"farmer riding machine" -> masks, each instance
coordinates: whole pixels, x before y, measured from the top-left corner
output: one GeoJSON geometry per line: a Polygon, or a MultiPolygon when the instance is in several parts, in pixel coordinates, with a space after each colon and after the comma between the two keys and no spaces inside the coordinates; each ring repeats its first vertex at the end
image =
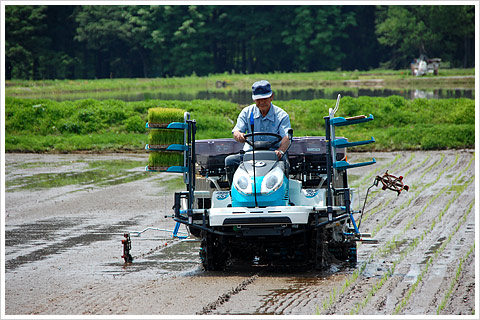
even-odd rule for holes
{"type": "Polygon", "coordinates": [[[325,117],[325,137],[293,137],[293,131],[289,130],[290,145],[283,160],[279,160],[271,147],[282,138],[272,133],[258,132],[246,135],[247,142],[253,149],[244,153],[243,160],[236,171],[231,182],[227,180],[224,161],[226,156],[241,152],[243,145],[232,139],[195,140],[196,123],[185,113],[185,123],[171,123],[172,127],[183,128],[185,132],[184,147],[184,166],[171,166],[165,171],[182,172],[188,190],[174,193],[174,219],[177,223],[176,231],[181,223],[186,225],[192,235],[201,239],[200,257],[205,270],[222,270],[234,259],[271,263],[296,262],[311,265],[318,269],[324,269],[333,261],[342,261],[355,267],[357,260],[356,242],[375,242],[368,234],[360,233],[353,215],[352,205],[353,193],[348,184],[348,169],[375,164],[376,160],[351,164],[347,162],[346,153],[347,148],[375,142],[374,138],[365,141],[349,142],[344,138],[337,138],[334,131],[338,127],[359,124],[373,120],[373,116],[359,116],[351,118],[335,117],[341,99],[339,94],[335,108],[329,108],[329,115],[325,117]],[[263,141],[260,136],[269,136],[271,141],[263,141]]]}

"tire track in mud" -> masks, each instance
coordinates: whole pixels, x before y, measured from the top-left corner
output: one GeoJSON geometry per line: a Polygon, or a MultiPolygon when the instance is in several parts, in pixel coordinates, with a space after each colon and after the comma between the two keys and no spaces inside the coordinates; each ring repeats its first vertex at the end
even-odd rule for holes
{"type": "MultiPolygon", "coordinates": [[[[336,291],[340,293],[338,300],[330,298],[330,301],[336,301],[334,302],[326,303],[324,300],[323,307],[323,312],[321,309],[319,313],[324,313],[331,314],[337,312],[342,312],[338,310],[341,309],[343,303],[345,303],[346,295],[343,293],[352,289],[359,286],[362,287],[363,295],[366,293],[367,297],[359,306],[365,306],[369,302],[367,298],[377,291],[387,282],[387,286],[389,287],[393,286],[386,281],[394,273],[388,273],[388,268],[386,275],[388,276],[383,276],[383,280],[378,281],[374,284],[366,283],[372,281],[365,281],[361,275],[365,273],[367,268],[369,268],[373,261],[373,257],[378,254],[379,251],[377,249],[369,259],[368,257],[365,263],[359,267],[359,268],[347,281],[348,284],[343,286],[340,290],[336,291]],[[362,285],[359,283],[363,283],[362,285]]],[[[399,235],[395,235],[394,237],[387,242],[391,247],[386,249],[384,248],[385,254],[392,252],[397,249],[398,243],[397,245],[396,239],[399,235]]],[[[460,179],[463,173],[469,168],[472,161],[473,157],[472,158],[467,166],[465,166],[461,173],[454,180],[460,179]]],[[[432,182],[427,185],[429,187],[439,180],[439,177],[444,174],[448,170],[444,169],[440,173],[436,179],[432,182]]],[[[413,223],[409,223],[406,227],[403,228],[402,234],[405,234],[413,224],[413,223]]],[[[415,217],[413,217],[413,222],[414,222],[418,219],[418,215],[415,217]]],[[[449,169],[453,168],[457,161],[455,163],[447,168],[449,169]]],[[[357,310],[351,313],[358,312],[359,301],[357,304],[357,310]]],[[[407,208],[408,210],[410,203],[413,201],[409,200],[407,208]]],[[[398,231],[398,224],[396,227],[398,231]]],[[[399,248],[401,249],[402,244],[399,248]]],[[[366,252],[371,251],[370,249],[366,252]]],[[[388,262],[387,260],[383,263],[388,262]]],[[[402,245],[405,246],[405,243],[402,245]]],[[[470,183],[472,182],[470,179],[470,183]]],[[[406,240],[402,240],[403,242],[406,240]]],[[[402,249],[403,251],[406,249],[402,249]]],[[[373,274],[375,275],[375,271],[373,274]]],[[[369,280],[367,276],[367,280],[369,280]]]]}
{"type": "Polygon", "coordinates": [[[227,302],[210,314],[220,315],[283,315],[314,314],[318,301],[326,297],[332,284],[340,282],[344,280],[346,276],[345,270],[340,272],[335,268],[327,272],[317,272],[309,269],[304,271],[292,270],[285,273],[283,271],[268,269],[260,273],[258,279],[245,290],[233,297],[227,302]]]}
{"type": "Polygon", "coordinates": [[[197,311],[197,315],[207,315],[211,313],[211,312],[230,300],[231,297],[246,289],[247,286],[251,284],[256,280],[257,280],[259,276],[260,275],[256,274],[245,280],[243,280],[240,284],[228,291],[219,296],[217,300],[211,303],[210,303],[202,308],[202,311],[198,312],[197,311]]]}
{"type": "Polygon", "coordinates": [[[284,287],[274,290],[264,298],[260,307],[255,312],[256,314],[279,315],[314,314],[317,307],[318,301],[327,298],[332,284],[343,280],[346,275],[333,272],[329,275],[321,275],[317,277],[304,279],[300,277],[286,279],[284,287]]]}

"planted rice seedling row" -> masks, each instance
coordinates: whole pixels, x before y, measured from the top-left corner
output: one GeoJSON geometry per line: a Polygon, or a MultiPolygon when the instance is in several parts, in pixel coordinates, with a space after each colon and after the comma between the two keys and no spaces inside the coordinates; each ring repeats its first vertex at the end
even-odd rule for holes
{"type": "MultiPolygon", "coordinates": [[[[393,198],[391,198],[386,201],[383,201],[380,205],[366,211],[367,212],[362,218],[363,221],[367,220],[370,217],[384,209],[387,205],[389,205],[393,198]]],[[[403,167],[407,165],[415,158],[415,154],[412,154],[406,162],[399,165],[399,168],[395,168],[391,171],[397,170],[395,171],[400,171],[403,167]]],[[[375,198],[376,193],[377,194],[383,191],[376,189],[378,190],[374,190],[369,193],[369,197],[374,198],[375,198]]],[[[389,164],[393,165],[397,163],[400,156],[399,154],[393,161],[392,160],[389,164]]],[[[354,188],[358,188],[360,184],[356,184],[354,188]]],[[[382,166],[383,169],[387,166],[382,166]]],[[[372,176],[373,170],[372,173],[368,176],[372,176]]],[[[421,165],[417,166],[418,167],[421,165]]]]}
{"type": "Polygon", "coordinates": [[[401,155],[397,155],[393,160],[379,167],[374,172],[373,170],[368,174],[364,176],[361,180],[357,182],[352,185],[352,188],[357,188],[360,186],[364,185],[376,175],[376,173],[381,172],[387,168],[391,167],[393,165],[400,159],[401,159],[401,155]]]}
{"type": "MultiPolygon", "coordinates": [[[[385,226],[400,212],[406,208],[410,206],[411,202],[418,197],[421,193],[440,179],[446,171],[453,167],[458,161],[458,157],[457,155],[455,162],[451,165],[449,167],[445,168],[439,173],[434,181],[428,184],[423,184],[421,189],[417,190],[416,191],[413,197],[411,197],[405,202],[398,206],[391,212],[387,218],[382,220],[379,224],[377,224],[372,232],[372,236],[376,234],[385,226]]],[[[444,157],[443,153],[441,159],[430,166],[425,172],[428,172],[438,165],[443,162],[445,155],[444,157]]],[[[404,229],[404,231],[409,229],[410,226],[408,224],[404,229]]],[[[422,174],[418,180],[422,180],[425,174],[422,174]]],[[[430,204],[435,199],[430,199],[430,204]]],[[[424,212],[420,211],[417,216],[424,212]]],[[[412,189],[415,189],[416,185],[414,185],[412,189]]]]}
{"type": "MultiPolygon", "coordinates": [[[[368,264],[371,263],[375,255],[375,252],[361,265],[355,270],[351,276],[347,278],[341,288],[338,292],[338,296],[341,295],[350,287],[355,283],[359,277],[365,270],[368,264]]],[[[322,311],[317,307],[317,315],[324,311],[331,307],[337,298],[337,293],[335,288],[330,292],[328,300],[324,300],[322,304],[322,311]]],[[[365,185],[366,181],[372,178],[376,171],[372,171],[372,172],[364,177],[361,181],[356,183],[354,187],[358,189],[361,185],[365,185]]],[[[402,155],[397,155],[393,160],[386,164],[382,166],[378,172],[385,169],[390,167],[398,162],[402,155]]],[[[372,210],[362,219],[366,219],[372,214],[380,211],[394,199],[392,198],[382,204],[378,210],[372,210]]],[[[431,156],[429,155],[421,164],[416,167],[419,167],[431,156]]],[[[393,218],[389,216],[389,221],[393,218]]],[[[391,214],[396,215],[397,212],[391,214]]],[[[371,234],[374,236],[374,233],[371,234]]]]}
{"type": "MultiPolygon", "coordinates": [[[[404,248],[399,252],[399,256],[392,264],[392,265],[379,281],[377,281],[367,293],[362,302],[357,303],[354,308],[350,312],[350,314],[358,314],[367,304],[370,300],[384,285],[394,274],[397,266],[416,248],[433,229],[438,222],[440,222],[444,214],[453,202],[458,199],[463,191],[469,184],[473,182],[473,177],[465,184],[461,191],[453,198],[449,202],[442,212],[437,218],[433,220],[429,227],[420,235],[412,240],[408,246],[404,248]]],[[[395,236],[393,240],[388,241],[383,250],[380,250],[380,256],[384,257],[393,252],[397,248],[396,244],[397,240],[395,236]]],[[[395,313],[398,313],[406,304],[406,303],[417,286],[407,292],[407,296],[404,297],[395,308],[395,313]]],[[[462,218],[454,229],[453,233],[450,234],[449,239],[457,232],[460,227],[466,220],[466,215],[470,213],[469,210],[462,218]]],[[[366,264],[371,262],[377,254],[378,250],[371,257],[366,264]]],[[[428,269],[428,265],[425,269],[420,276],[421,279],[428,269]]],[[[444,246],[443,245],[436,251],[443,250],[444,246]]],[[[425,206],[430,206],[432,202],[430,202],[425,206]]]]}
{"type": "MultiPolygon", "coordinates": [[[[358,280],[359,276],[374,259],[379,257],[379,255],[384,257],[393,252],[397,248],[396,244],[398,237],[394,236],[391,240],[387,241],[383,247],[372,253],[368,259],[348,278],[346,280],[340,291],[341,294],[354,284],[358,280]]],[[[367,293],[367,300],[357,305],[356,306],[352,313],[358,313],[359,310],[365,306],[372,294],[380,289],[392,273],[390,269],[385,276],[384,274],[383,280],[371,289],[371,291],[367,293]]],[[[421,236],[417,237],[411,242],[409,246],[405,248],[400,252],[401,256],[399,257],[398,262],[402,261],[413,248],[415,248],[428,232],[426,230],[421,236]]],[[[473,158],[472,156],[468,165],[455,177],[454,181],[459,181],[461,176],[471,165],[473,158]]],[[[324,310],[332,306],[333,302],[324,301],[322,305],[324,310]]],[[[454,192],[457,192],[456,200],[460,196],[461,190],[453,188],[454,192]]],[[[471,182],[471,180],[463,185],[462,191],[471,182]]],[[[429,230],[433,228],[437,222],[434,220],[429,230]]],[[[433,165],[427,170],[429,171],[437,166],[433,165]]],[[[446,170],[442,170],[439,175],[443,175],[446,170]]],[[[330,301],[334,301],[337,297],[330,298],[330,301]]],[[[406,234],[406,229],[404,229],[402,234],[406,234]]],[[[437,164],[443,162],[443,156],[441,160],[437,164]]],[[[431,205],[432,202],[428,202],[427,206],[431,205]]],[[[409,224],[410,228],[412,225],[410,222],[409,224]]],[[[442,215],[437,218],[441,219],[442,215]]],[[[412,199],[407,203],[411,203],[412,199]]],[[[397,263],[394,262],[395,267],[397,263]]],[[[453,167],[452,164],[449,168],[453,167]]],[[[439,180],[435,179],[434,182],[439,180]]],[[[426,210],[422,210],[423,213],[426,210]]]]}
{"type": "MultiPolygon", "coordinates": [[[[432,256],[430,256],[426,263],[424,267],[414,284],[410,287],[405,296],[397,306],[395,309],[394,314],[399,314],[402,310],[407,304],[412,295],[415,291],[420,283],[422,282],[424,277],[428,271],[434,260],[444,251],[446,247],[451,241],[453,237],[464,224],[467,220],[467,217],[471,212],[472,205],[470,209],[466,211],[446,240],[442,244],[441,246],[436,249],[432,256]]],[[[439,218],[440,221],[441,218],[453,201],[453,199],[442,212],[441,216],[439,218]]],[[[432,230],[436,223],[435,219],[433,224],[432,222],[432,230]]]]}
{"type": "MultiPolygon", "coordinates": [[[[443,190],[437,194],[442,194],[449,190],[456,193],[454,197],[450,199],[444,208],[437,217],[433,220],[428,228],[419,236],[414,238],[407,247],[402,250],[398,259],[394,261],[393,265],[380,281],[376,283],[367,295],[363,302],[358,304],[353,312],[355,315],[366,305],[368,301],[386,282],[394,273],[396,266],[405,259],[407,255],[411,252],[424,240],[427,235],[431,233],[436,225],[441,221],[443,216],[450,207],[452,203],[458,199],[463,191],[475,180],[471,178],[460,187],[462,188],[455,188],[452,186],[447,186],[443,190]]],[[[398,238],[396,234],[392,239],[388,241],[382,250],[378,251],[382,257],[385,257],[392,253],[397,247],[398,238]]],[[[456,233],[465,220],[467,215],[470,211],[467,212],[455,228],[453,234],[456,233]]],[[[413,222],[417,220],[419,215],[418,214],[407,224],[408,228],[404,228],[402,235],[412,226],[413,222]]],[[[400,311],[406,304],[406,302],[400,302],[400,303],[395,310],[400,311]]],[[[430,200],[420,212],[424,213],[426,209],[434,202],[430,200]]],[[[462,173],[471,165],[469,164],[453,181],[458,182],[462,173]]],[[[409,299],[409,295],[403,299],[406,301],[409,299]]],[[[416,289],[414,288],[410,293],[410,295],[416,289]]]]}
{"type": "MultiPolygon", "coordinates": [[[[456,275],[454,279],[452,279],[449,289],[445,295],[437,309],[437,314],[441,314],[439,313],[445,308],[447,303],[451,296],[453,291],[453,289],[457,284],[459,280],[461,273],[463,269],[463,266],[465,262],[470,256],[473,252],[475,248],[475,244],[473,244],[468,251],[465,256],[461,259],[459,263],[456,271],[456,275]]],[[[470,207],[470,211],[474,203],[472,201],[472,205],[470,207]]]]}
{"type": "MultiPolygon", "coordinates": [[[[383,256],[391,252],[391,248],[396,248],[396,243],[399,237],[404,235],[413,225],[419,218],[434,202],[437,199],[443,194],[448,191],[452,187],[449,185],[443,188],[432,197],[429,200],[417,214],[410,220],[408,222],[400,234],[394,235],[392,239],[388,241],[384,248],[380,249],[380,252],[384,251],[383,256]]],[[[421,189],[416,191],[415,195],[408,200],[395,210],[391,215],[395,215],[402,210],[406,208],[410,205],[413,200],[417,198],[419,194],[438,181],[442,175],[446,172],[447,169],[451,169],[458,161],[458,157],[457,156],[455,162],[447,168],[446,168],[439,173],[434,181],[429,184],[424,185],[421,189]]],[[[383,228],[387,224],[383,222],[379,224],[381,227],[376,227],[373,234],[375,234],[383,228]]],[[[466,170],[467,170],[470,164],[466,167],[465,167],[453,181],[455,182],[459,180],[460,175],[466,170]]],[[[441,163],[443,160],[443,158],[438,162],[436,163],[441,163]]],[[[390,216],[385,220],[391,220],[390,216]]]]}

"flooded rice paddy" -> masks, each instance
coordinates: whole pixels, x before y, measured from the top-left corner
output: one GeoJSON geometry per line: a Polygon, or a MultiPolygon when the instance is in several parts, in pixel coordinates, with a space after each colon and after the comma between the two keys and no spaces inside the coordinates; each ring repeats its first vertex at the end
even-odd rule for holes
{"type": "Polygon", "coordinates": [[[385,172],[403,176],[411,191],[399,195],[375,189],[370,192],[362,224],[362,232],[371,232],[380,244],[358,244],[358,267],[352,268],[332,264],[330,269],[322,272],[296,267],[255,264],[233,264],[224,272],[206,272],[202,270],[198,253],[200,242],[190,238],[185,241],[171,238],[171,232],[152,229],[173,230],[174,224],[171,218],[174,190],[183,190],[182,177],[177,174],[143,172],[148,158],[146,154],[73,154],[55,155],[33,154],[6,154],[5,235],[5,315],[147,315],[325,315],[472,315],[475,310],[475,211],[474,156],[472,150],[349,154],[349,160],[356,162],[365,157],[376,157],[377,165],[350,171],[350,183],[358,191],[354,205],[357,210],[363,203],[365,192],[376,176],[385,172]],[[121,257],[123,232],[131,233],[133,263],[126,265],[121,257]]]}
{"type": "MultiPolygon", "coordinates": [[[[365,96],[374,97],[387,97],[393,95],[397,95],[409,100],[421,98],[432,99],[440,99],[461,98],[474,99],[475,95],[475,90],[471,88],[443,88],[439,89],[395,88],[358,88],[340,87],[342,88],[310,89],[288,89],[290,90],[279,89],[275,90],[275,100],[281,101],[296,100],[303,100],[326,99],[335,100],[338,94],[344,96],[357,97],[365,96]]],[[[182,101],[214,99],[229,101],[243,105],[252,103],[250,90],[233,90],[225,89],[192,91],[192,90],[183,91],[180,89],[173,92],[159,90],[153,91],[103,91],[83,93],[47,94],[41,94],[18,96],[25,98],[41,98],[57,100],[57,101],[83,99],[90,98],[99,100],[114,99],[125,101],[141,101],[154,99],[167,100],[178,100],[182,101]]]]}

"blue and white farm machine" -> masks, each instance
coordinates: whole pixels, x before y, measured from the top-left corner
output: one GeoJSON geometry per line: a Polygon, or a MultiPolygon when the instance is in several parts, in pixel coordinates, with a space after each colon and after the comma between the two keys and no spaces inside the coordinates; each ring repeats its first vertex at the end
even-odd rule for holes
{"type": "MultiPolygon", "coordinates": [[[[286,262],[303,263],[318,269],[326,269],[333,260],[354,266],[357,262],[357,241],[376,243],[369,234],[361,233],[355,220],[352,208],[353,193],[348,183],[348,169],[375,164],[376,160],[351,164],[346,159],[346,148],[373,143],[375,138],[366,141],[352,142],[335,136],[336,127],[360,124],[373,120],[373,115],[348,118],[334,116],[341,100],[339,95],[335,108],[330,108],[328,116],[324,117],[326,133],[324,137],[293,137],[293,131],[289,132],[290,145],[286,162],[279,160],[269,144],[255,137],[272,134],[260,132],[248,135],[248,140],[253,149],[244,153],[243,161],[236,171],[231,184],[227,181],[224,160],[226,156],[241,152],[243,145],[232,139],[195,140],[196,122],[186,113],[184,123],[171,123],[172,127],[183,128],[185,132],[184,155],[184,166],[172,167],[166,171],[183,173],[187,191],[175,192],[172,218],[176,221],[175,236],[181,223],[186,225],[191,235],[201,239],[200,257],[205,270],[223,270],[236,259],[260,263],[264,262],[273,264],[286,262]]],[[[386,181],[392,176],[376,177],[389,187],[403,184],[398,180],[386,181]]]]}

